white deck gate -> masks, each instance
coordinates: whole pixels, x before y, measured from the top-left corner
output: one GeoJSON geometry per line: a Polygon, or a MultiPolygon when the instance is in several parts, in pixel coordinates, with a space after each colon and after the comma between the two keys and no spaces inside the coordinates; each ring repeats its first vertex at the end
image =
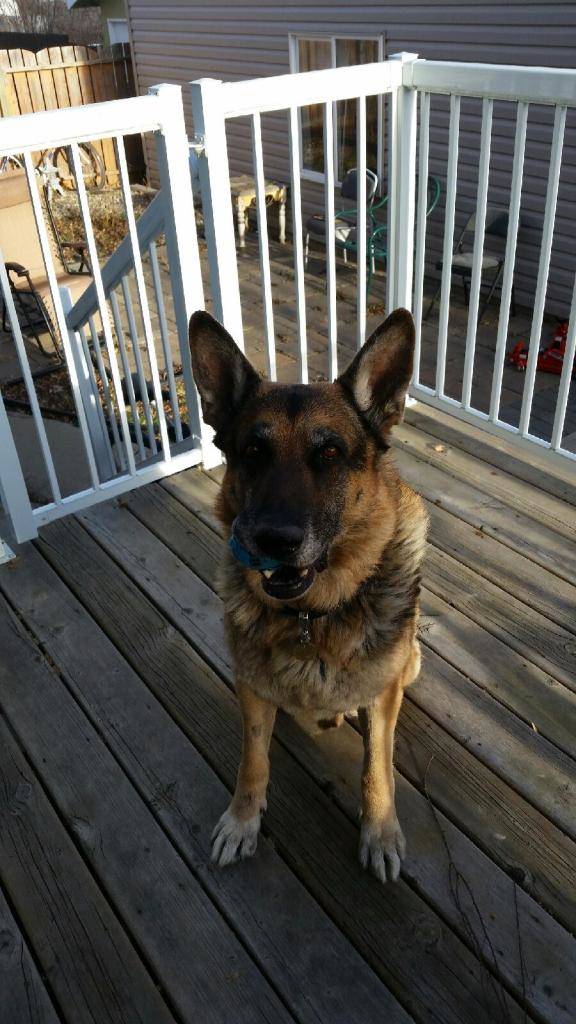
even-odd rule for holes
{"type": "MultiPolygon", "coordinates": [[[[276,351],[265,201],[261,115],[282,109],[287,113],[300,378],[308,381],[308,353],[302,227],[299,111],[308,104],[322,105],[324,130],[327,294],[326,371],[331,380],[338,373],[333,153],[336,101],[356,101],[358,206],[365,207],[366,157],[366,99],[388,96],[388,253],[385,305],[412,307],[417,325],[416,365],[411,395],[526,446],[537,444],[553,458],[575,458],[561,447],[576,344],[576,299],[572,304],[568,341],[550,441],[530,434],[530,416],[546,295],[567,108],[576,105],[576,72],[421,61],[413,54],[399,54],[384,63],[265,79],[233,83],[202,80],[191,87],[212,295],[215,313],[242,347],[243,331],[226,136],[226,120],[247,116],[251,122],[265,338],[269,375],[276,378],[276,351]],[[530,103],[553,105],[555,115],[540,258],[522,406],[517,428],[498,418],[516,251],[528,111],[530,103]],[[493,101],[502,99],[516,106],[516,131],[506,250],[489,412],[482,412],[471,405],[491,143],[493,101]],[[483,103],[474,248],[462,393],[459,401],[445,393],[461,96],[479,97],[483,103]],[[420,351],[425,260],[430,98],[438,93],[450,96],[443,267],[434,388],[420,382],[420,351]]],[[[0,121],[0,155],[25,154],[25,167],[58,328],[62,341],[91,483],[72,494],[62,495],[1,253],[0,282],[28,393],[52,498],[34,506],[26,484],[4,404],[0,395],[0,495],[16,541],[33,538],[41,524],[202,461],[211,466],[219,459],[201,417],[186,344],[189,313],[205,306],[180,89],[163,85],[151,90],[148,96],[0,121]],[[57,145],[70,145],[93,282],[74,306],[60,291],[30,153],[57,145]],[[100,269],[88,198],[82,179],[78,144],[96,138],[113,138],[117,150],[127,227],[127,238],[100,269]],[[156,143],[161,192],[137,223],[134,216],[123,141],[126,134],[153,132],[156,143]],[[155,240],[165,236],[184,395],[176,393],[174,354],[170,348],[155,240]],[[155,327],[150,312],[149,291],[155,303],[155,327]],[[159,356],[163,365],[164,389],[160,378],[159,356]],[[150,276],[145,282],[143,258],[150,276]]],[[[358,219],[357,284],[357,345],[364,343],[366,328],[366,222],[358,219]]]]}

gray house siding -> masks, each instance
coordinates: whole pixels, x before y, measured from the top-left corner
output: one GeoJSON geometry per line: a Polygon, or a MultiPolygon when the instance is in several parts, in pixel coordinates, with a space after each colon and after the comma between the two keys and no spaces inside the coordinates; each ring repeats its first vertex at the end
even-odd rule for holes
{"type": "MultiPolygon", "coordinates": [[[[203,76],[231,81],[289,72],[288,35],[384,36],[386,55],[406,49],[430,60],[456,60],[561,67],[576,67],[576,3],[510,2],[504,5],[481,2],[417,2],[358,4],[341,1],[305,4],[257,2],[204,3],[174,0],[159,7],[157,0],[127,0],[138,88],[141,93],[160,80],[185,84],[203,76]]],[[[532,304],[537,271],[554,111],[542,106],[530,108],[515,284],[519,302],[532,304]]],[[[569,111],[546,310],[567,316],[576,266],[576,112],[569,111]]],[[[482,103],[466,99],[462,104],[456,223],[457,235],[475,206],[482,103]]],[[[427,224],[427,265],[431,271],[441,254],[448,128],[448,103],[444,97],[433,97],[431,109],[430,171],[442,181],[442,199],[427,224]]],[[[515,104],[497,103],[494,112],[489,203],[506,206],[509,200],[515,123],[515,104]]],[[[285,114],[263,116],[265,172],[270,177],[288,181],[288,138],[285,114]]],[[[245,118],[228,124],[230,164],[233,172],[250,172],[252,159],[249,126],[245,118]]],[[[323,206],[320,187],[303,182],[303,215],[323,206]]],[[[187,117],[191,126],[190,102],[187,88],[183,89],[187,117]]]]}

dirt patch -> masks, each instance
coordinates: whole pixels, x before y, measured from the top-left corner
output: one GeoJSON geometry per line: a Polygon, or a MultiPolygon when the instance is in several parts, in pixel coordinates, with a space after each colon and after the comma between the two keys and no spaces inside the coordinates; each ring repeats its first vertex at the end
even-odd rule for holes
{"type": "MultiPolygon", "coordinates": [[[[121,189],[111,187],[107,187],[100,191],[88,192],[88,201],[96,242],[98,254],[101,261],[107,259],[123,240],[127,233],[127,224],[121,189]]],[[[51,210],[56,228],[62,242],[82,243],[85,239],[77,192],[68,189],[62,195],[55,194],[51,202],[51,210]]],[[[131,191],[135,216],[137,220],[146,209],[156,194],[155,190],[133,184],[131,191]]]]}

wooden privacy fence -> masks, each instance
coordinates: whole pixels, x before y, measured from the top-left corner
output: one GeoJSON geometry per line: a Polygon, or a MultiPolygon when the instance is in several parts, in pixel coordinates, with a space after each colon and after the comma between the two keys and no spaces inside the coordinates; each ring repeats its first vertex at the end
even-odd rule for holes
{"type": "MultiPolygon", "coordinates": [[[[82,105],[136,95],[130,48],[128,44],[118,44],[108,49],[72,45],[51,47],[36,53],[20,49],[0,50],[0,111],[2,117],[41,111],[82,105]]],[[[94,143],[103,159],[108,185],[118,185],[119,174],[113,140],[101,140],[94,143]]],[[[140,139],[133,138],[127,152],[132,181],[142,176],[143,162],[140,139]]]]}

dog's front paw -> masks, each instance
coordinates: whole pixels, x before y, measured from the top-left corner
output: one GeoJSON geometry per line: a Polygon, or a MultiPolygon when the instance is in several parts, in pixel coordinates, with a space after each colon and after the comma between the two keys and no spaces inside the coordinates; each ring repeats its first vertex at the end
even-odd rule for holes
{"type": "Polygon", "coordinates": [[[213,845],[211,858],[212,862],[222,867],[232,863],[237,860],[252,856],[256,851],[258,835],[260,830],[261,812],[245,820],[240,820],[231,808],[229,807],[219,820],[212,834],[213,845]]]}
{"type": "Polygon", "coordinates": [[[378,879],[384,883],[388,880],[397,881],[399,876],[401,864],[406,852],[406,845],[404,837],[395,814],[392,820],[378,821],[362,821],[359,850],[359,858],[362,865],[365,869],[371,869],[378,879]]]}

